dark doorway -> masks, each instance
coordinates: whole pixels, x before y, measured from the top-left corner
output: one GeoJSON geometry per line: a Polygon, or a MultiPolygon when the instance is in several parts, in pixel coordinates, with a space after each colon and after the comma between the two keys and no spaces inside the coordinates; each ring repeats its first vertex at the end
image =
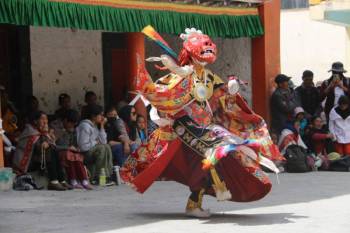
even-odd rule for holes
{"type": "Polygon", "coordinates": [[[4,86],[8,95],[10,100],[14,103],[18,110],[22,110],[25,106],[27,97],[32,94],[32,78],[31,73],[30,50],[29,26],[20,26],[0,24],[0,85],[4,86]]]}
{"type": "Polygon", "coordinates": [[[119,101],[123,100],[127,101],[128,99],[129,82],[128,77],[129,67],[128,60],[127,39],[126,34],[122,33],[102,33],[103,60],[104,84],[104,89],[105,103],[107,107],[113,104],[117,104],[119,101]]]}

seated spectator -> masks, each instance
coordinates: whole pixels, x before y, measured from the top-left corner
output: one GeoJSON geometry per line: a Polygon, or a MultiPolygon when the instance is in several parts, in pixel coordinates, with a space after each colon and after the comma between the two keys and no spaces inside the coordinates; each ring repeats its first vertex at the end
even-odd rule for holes
{"type": "Polygon", "coordinates": [[[59,109],[58,108],[55,112],[55,118],[58,119],[63,119],[64,115],[65,117],[66,112],[70,110],[71,108],[71,98],[68,94],[64,93],[63,93],[59,95],[58,99],[59,109]]]}
{"type": "Polygon", "coordinates": [[[279,148],[281,152],[286,158],[286,170],[289,172],[306,172],[312,170],[316,170],[321,167],[323,162],[322,159],[308,153],[308,148],[305,144],[299,133],[300,129],[299,121],[291,121],[286,124],[286,126],[283,130],[279,142],[279,148]]]}
{"type": "Polygon", "coordinates": [[[304,110],[307,118],[318,116],[322,110],[321,103],[321,99],[319,91],[315,86],[313,80],[314,75],[312,71],[308,70],[303,71],[302,79],[303,81],[301,85],[295,89],[296,98],[298,106],[301,106],[304,110]]]}
{"type": "Polygon", "coordinates": [[[66,183],[63,171],[55,145],[55,138],[52,131],[49,132],[47,115],[42,112],[38,111],[32,113],[29,118],[29,124],[26,125],[25,129],[19,137],[17,146],[13,161],[14,169],[18,175],[26,173],[29,171],[34,171],[39,170],[43,172],[47,169],[49,181],[48,188],[50,190],[64,191],[68,189],[72,189],[72,187],[66,183]]]}
{"type": "Polygon", "coordinates": [[[305,130],[308,125],[308,122],[306,118],[305,117],[305,113],[303,108],[301,107],[296,107],[294,111],[295,123],[296,121],[299,125],[299,133],[302,138],[304,138],[304,136],[305,130]]]}
{"type": "Polygon", "coordinates": [[[298,121],[288,121],[282,131],[281,135],[279,139],[278,145],[282,155],[286,154],[285,153],[287,148],[291,145],[297,145],[302,147],[305,149],[307,149],[307,147],[301,137],[299,133],[300,127],[300,125],[298,121]]]}
{"type": "Polygon", "coordinates": [[[329,129],[331,133],[335,136],[335,148],[336,152],[343,156],[346,155],[350,156],[350,105],[349,107],[350,102],[348,97],[346,96],[341,96],[338,102],[338,106],[333,108],[330,113],[329,118],[329,129]]]}
{"type": "Polygon", "coordinates": [[[315,117],[311,119],[311,124],[309,128],[309,132],[307,133],[308,143],[308,147],[311,153],[313,153],[316,155],[327,155],[332,152],[334,152],[333,143],[334,135],[329,132],[326,127],[322,122],[322,119],[319,117],[315,117]]]}
{"type": "Polygon", "coordinates": [[[138,115],[137,117],[136,124],[136,137],[140,139],[141,143],[147,143],[147,137],[148,137],[146,129],[146,123],[145,119],[142,115],[138,115]]]}
{"type": "Polygon", "coordinates": [[[298,106],[295,99],[294,93],[289,87],[288,82],[290,78],[283,74],[278,74],[275,79],[275,83],[277,84],[277,88],[273,93],[271,97],[271,115],[272,117],[271,122],[273,131],[279,135],[287,121],[293,118],[294,109],[298,106]]]}
{"type": "Polygon", "coordinates": [[[119,122],[118,127],[119,131],[121,134],[121,136],[126,138],[130,141],[129,142],[131,149],[131,153],[135,151],[141,144],[141,140],[137,137],[136,120],[137,115],[135,107],[128,105],[122,108],[119,114],[119,116],[122,120],[122,122],[119,122]]]}
{"type": "Polygon", "coordinates": [[[108,182],[107,183],[109,186],[111,183],[112,167],[112,154],[110,146],[107,143],[107,136],[104,127],[106,121],[103,115],[103,110],[101,106],[97,105],[89,105],[86,109],[86,115],[87,119],[81,121],[77,129],[77,140],[78,146],[80,150],[84,155],[84,160],[90,173],[90,178],[92,183],[97,184],[99,180],[100,172],[104,169],[108,182]]]}
{"type": "Polygon", "coordinates": [[[321,94],[322,102],[325,98],[326,100],[324,110],[327,118],[329,121],[329,114],[333,107],[337,106],[338,101],[341,96],[345,95],[349,97],[350,95],[350,83],[349,79],[344,76],[344,74],[346,71],[343,66],[344,65],[340,62],[336,62],[332,64],[332,69],[328,72],[332,72],[332,76],[328,79],[323,82],[321,88],[321,94]]]}
{"type": "Polygon", "coordinates": [[[7,93],[4,87],[0,86],[0,89],[2,89],[1,96],[1,112],[3,120],[2,127],[9,139],[14,140],[18,133],[18,128],[17,124],[18,118],[17,120],[18,111],[14,104],[10,101],[7,93]]]}
{"type": "Polygon", "coordinates": [[[106,127],[105,125],[107,136],[107,140],[110,146],[111,146],[113,157],[113,164],[115,165],[122,166],[124,163],[127,157],[130,153],[130,141],[128,136],[127,135],[123,137],[122,135],[124,130],[125,132],[126,130],[127,129],[121,130],[120,129],[123,125],[123,123],[121,119],[120,119],[118,115],[115,107],[110,107],[106,112],[107,120],[106,127]]]}
{"type": "Polygon", "coordinates": [[[120,112],[122,108],[123,108],[128,105],[128,102],[124,101],[126,100],[122,100],[118,102],[116,106],[117,112],[120,112]]]}
{"type": "Polygon", "coordinates": [[[71,109],[66,111],[65,110],[65,115],[61,115],[63,121],[64,131],[61,137],[57,138],[56,144],[58,149],[61,161],[65,168],[68,179],[73,188],[78,189],[83,189],[92,190],[92,187],[89,183],[88,178],[83,162],[84,158],[79,149],[77,143],[77,135],[75,129],[75,127],[79,121],[79,113],[71,109]]]}
{"type": "Polygon", "coordinates": [[[58,100],[58,101],[60,108],[55,111],[55,115],[54,118],[55,118],[50,124],[50,128],[54,129],[56,138],[57,138],[61,137],[64,132],[63,119],[68,111],[71,110],[71,99],[69,95],[64,93],[63,93],[59,95],[58,100]]]}
{"type": "Polygon", "coordinates": [[[7,93],[4,87],[0,85],[1,95],[1,111],[3,120],[2,123],[2,127],[4,131],[4,134],[2,135],[4,150],[4,163],[5,167],[11,167],[13,152],[15,151],[15,147],[14,146],[16,142],[16,138],[19,136],[20,132],[17,125],[18,120],[17,115],[18,117],[18,112],[16,108],[12,102],[10,101],[7,93]]]}
{"type": "Polygon", "coordinates": [[[87,91],[85,95],[85,101],[86,105],[84,105],[81,109],[81,119],[87,119],[87,109],[92,105],[96,105],[97,103],[97,95],[92,91],[87,91]]]}

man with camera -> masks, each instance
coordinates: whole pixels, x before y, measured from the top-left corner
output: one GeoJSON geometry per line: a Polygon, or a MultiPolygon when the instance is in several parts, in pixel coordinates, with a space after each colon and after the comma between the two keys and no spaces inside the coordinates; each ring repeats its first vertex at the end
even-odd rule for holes
{"type": "Polygon", "coordinates": [[[322,102],[325,98],[326,100],[324,110],[327,118],[327,122],[329,119],[329,114],[333,107],[337,105],[339,98],[344,95],[350,97],[350,82],[349,78],[345,77],[344,74],[346,71],[344,68],[343,64],[340,62],[334,62],[330,71],[328,72],[332,72],[332,76],[328,79],[323,82],[321,88],[321,98],[322,102]]]}

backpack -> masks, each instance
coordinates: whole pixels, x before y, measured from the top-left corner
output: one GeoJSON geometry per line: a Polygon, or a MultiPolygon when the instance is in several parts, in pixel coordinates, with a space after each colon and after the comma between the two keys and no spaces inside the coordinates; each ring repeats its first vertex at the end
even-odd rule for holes
{"type": "Polygon", "coordinates": [[[286,171],[292,173],[300,173],[312,171],[311,170],[312,163],[309,161],[310,159],[306,151],[303,147],[296,145],[292,145],[288,146],[284,155],[287,161],[286,166],[286,171]]]}
{"type": "Polygon", "coordinates": [[[23,174],[18,176],[17,176],[13,185],[15,190],[22,191],[27,191],[35,189],[35,190],[39,190],[43,189],[43,187],[39,187],[36,183],[33,177],[29,174],[23,174]]]}
{"type": "Polygon", "coordinates": [[[346,172],[350,171],[350,157],[348,156],[344,156],[341,158],[336,160],[330,161],[329,170],[334,171],[341,171],[346,172]]]}

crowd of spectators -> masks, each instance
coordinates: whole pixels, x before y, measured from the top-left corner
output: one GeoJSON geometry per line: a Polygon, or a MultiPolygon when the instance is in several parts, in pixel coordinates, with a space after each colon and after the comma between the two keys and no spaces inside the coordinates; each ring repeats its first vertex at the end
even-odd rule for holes
{"type": "Polygon", "coordinates": [[[62,191],[72,189],[81,189],[92,190],[94,185],[99,185],[101,175],[106,177],[104,185],[112,185],[116,183],[116,166],[121,167],[130,153],[134,152],[140,145],[147,142],[147,135],[152,132],[147,132],[146,125],[146,120],[143,115],[138,115],[135,107],[122,102],[114,106],[107,107],[105,111],[98,103],[96,94],[89,90],[85,95],[85,105],[78,111],[71,107],[71,97],[65,93],[60,94],[58,98],[58,108],[52,116],[40,110],[39,100],[34,96],[28,97],[27,109],[21,114],[10,108],[3,108],[5,117],[11,111],[19,119],[14,123],[15,129],[9,130],[8,124],[4,128],[11,149],[6,152],[5,161],[7,166],[11,166],[18,176],[14,188],[21,190],[28,190],[28,173],[37,172],[48,180],[47,189],[62,191]]]}
{"type": "Polygon", "coordinates": [[[291,83],[291,78],[284,74],[280,74],[275,77],[276,88],[271,97],[271,126],[273,137],[277,137],[278,145],[281,153],[288,157],[290,152],[289,146],[296,145],[304,149],[313,160],[312,166],[327,169],[327,164],[329,164],[329,158],[350,158],[350,103],[349,99],[350,95],[350,79],[344,76],[346,70],[341,62],[335,62],[329,71],[332,75],[317,86],[313,82],[314,75],[312,71],[306,69],[302,74],[302,84],[294,89],[291,83]]]}

